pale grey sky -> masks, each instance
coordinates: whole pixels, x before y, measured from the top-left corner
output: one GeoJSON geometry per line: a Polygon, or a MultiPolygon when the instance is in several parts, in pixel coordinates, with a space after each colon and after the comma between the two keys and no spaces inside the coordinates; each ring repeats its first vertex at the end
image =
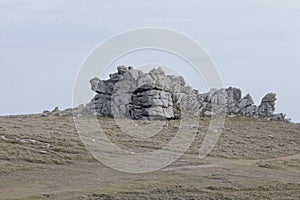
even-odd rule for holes
{"type": "Polygon", "coordinates": [[[298,92],[300,68],[300,1],[296,0],[277,1],[273,0],[221,0],[204,1],[198,0],[188,1],[169,0],[135,1],[58,0],[0,0],[0,89],[1,93],[0,108],[0,115],[26,113],[35,113],[58,106],[62,108],[71,107],[73,86],[76,76],[81,64],[91,51],[101,42],[111,36],[130,29],[145,27],[159,27],[173,29],[185,34],[204,46],[216,64],[223,78],[225,86],[236,86],[242,89],[244,93],[250,92],[258,105],[265,93],[270,91],[278,93],[277,111],[286,113],[295,121],[300,121],[300,96],[298,92]]]}

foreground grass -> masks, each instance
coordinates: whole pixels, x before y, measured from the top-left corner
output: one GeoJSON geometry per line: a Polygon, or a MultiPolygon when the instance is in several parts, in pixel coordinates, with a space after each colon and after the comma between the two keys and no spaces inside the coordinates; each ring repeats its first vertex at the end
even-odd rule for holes
{"type": "Polygon", "coordinates": [[[77,198],[79,199],[88,199],[92,200],[101,199],[105,200],[116,199],[125,199],[129,200],[138,199],[147,199],[151,200],[160,199],[224,199],[228,200],[247,199],[268,199],[272,200],[293,199],[299,199],[300,197],[299,184],[279,184],[275,185],[270,185],[257,187],[245,188],[241,189],[232,187],[219,187],[209,186],[205,188],[198,188],[192,185],[186,186],[178,185],[180,186],[172,186],[156,188],[150,190],[145,188],[139,191],[122,192],[109,194],[99,194],[95,193],[90,195],[77,198]]]}
{"type": "MultiPolygon", "coordinates": [[[[72,116],[62,116],[42,117],[39,115],[31,115],[20,117],[0,117],[0,160],[24,161],[36,163],[48,163],[63,164],[70,163],[74,160],[93,160],[92,156],[88,153],[79,138],[74,124],[72,116]]],[[[210,156],[232,159],[266,159],[286,156],[300,153],[300,125],[284,122],[274,122],[244,118],[226,119],[224,130],[216,146],[210,154],[210,156]]],[[[111,141],[123,148],[139,152],[151,149],[160,149],[165,145],[176,135],[180,122],[179,120],[171,121],[166,121],[166,126],[155,136],[147,139],[135,138],[123,133],[112,118],[100,118],[99,123],[111,141]]],[[[197,154],[202,143],[209,125],[209,118],[206,118],[194,125],[199,127],[194,142],[187,152],[190,154],[197,154]]],[[[149,130],[154,129],[150,123],[149,130]]],[[[136,123],[146,123],[137,121],[136,123]]]]}
{"type": "MultiPolygon", "coordinates": [[[[198,128],[195,132],[195,140],[186,153],[185,164],[178,162],[173,170],[147,174],[135,175],[119,173],[100,164],[91,156],[82,143],[77,133],[72,116],[57,116],[41,117],[41,115],[28,115],[22,116],[0,117],[0,199],[18,198],[23,199],[151,199],[300,199],[299,181],[300,173],[300,125],[286,122],[274,122],[244,118],[226,119],[223,132],[218,142],[206,161],[200,164],[195,160],[209,125],[209,118],[204,118],[199,123],[191,126],[198,128]],[[215,167],[197,168],[197,166],[206,162],[218,163],[215,167]]],[[[123,133],[112,118],[99,118],[99,123],[110,140],[120,147],[135,152],[151,151],[161,148],[169,142],[176,134],[180,125],[180,120],[163,122],[158,134],[150,138],[135,138],[123,133]]],[[[143,121],[135,121],[137,126],[147,123],[148,131],[156,130],[156,125],[143,121]]]]}
{"type": "Polygon", "coordinates": [[[13,161],[23,161],[35,163],[56,164],[63,164],[72,163],[73,160],[94,160],[87,151],[79,139],[74,126],[72,117],[53,117],[49,118],[41,117],[38,115],[34,116],[24,116],[19,118],[11,117],[0,118],[0,160],[13,161]]]}

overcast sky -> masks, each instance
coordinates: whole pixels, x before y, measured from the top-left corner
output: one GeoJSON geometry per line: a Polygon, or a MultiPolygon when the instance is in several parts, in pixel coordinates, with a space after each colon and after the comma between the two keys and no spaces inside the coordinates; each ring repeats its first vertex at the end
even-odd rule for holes
{"type": "Polygon", "coordinates": [[[257,105],[266,93],[271,91],[278,94],[277,111],[286,113],[295,121],[300,121],[300,97],[299,93],[300,79],[300,0],[244,0],[194,1],[158,0],[144,1],[136,0],[132,1],[60,0],[0,0],[0,89],[1,93],[0,106],[0,115],[27,113],[39,113],[46,109],[50,110],[57,106],[63,109],[72,106],[72,94],[74,81],[81,64],[91,51],[100,43],[112,36],[127,30],[144,27],[160,27],[176,30],[192,38],[205,48],[217,66],[223,78],[225,86],[235,86],[241,88],[244,94],[251,93],[257,105]]]}

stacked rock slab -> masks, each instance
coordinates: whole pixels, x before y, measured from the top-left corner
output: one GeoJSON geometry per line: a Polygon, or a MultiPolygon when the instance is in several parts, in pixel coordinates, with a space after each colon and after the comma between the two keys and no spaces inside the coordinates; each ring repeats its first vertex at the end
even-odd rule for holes
{"type": "Polygon", "coordinates": [[[152,89],[153,90],[138,91],[133,94],[132,97],[133,102],[132,107],[130,111],[130,115],[132,119],[145,119],[150,118],[154,119],[167,118],[172,118],[174,117],[173,106],[171,95],[170,93],[162,90],[152,89]]]}
{"type": "Polygon", "coordinates": [[[285,120],[285,115],[281,114],[274,114],[275,108],[276,94],[270,93],[265,96],[259,106],[255,105],[253,99],[249,93],[242,98],[242,93],[240,89],[232,87],[225,89],[211,89],[209,93],[201,94],[190,86],[187,86],[183,76],[166,75],[162,68],[158,67],[151,70],[147,73],[137,70],[132,67],[118,66],[117,73],[111,74],[109,80],[101,80],[98,78],[94,78],[90,81],[92,90],[97,93],[87,106],[96,114],[102,116],[111,116],[119,118],[146,119],[166,119],[179,118],[184,113],[188,112],[193,115],[198,116],[210,116],[217,113],[219,107],[225,109],[224,111],[229,114],[244,115],[267,118],[273,120],[285,120]]]}

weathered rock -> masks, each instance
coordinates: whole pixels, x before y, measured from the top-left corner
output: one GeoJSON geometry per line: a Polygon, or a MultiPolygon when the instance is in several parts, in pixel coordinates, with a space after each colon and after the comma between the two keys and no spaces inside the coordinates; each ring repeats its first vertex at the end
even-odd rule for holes
{"type": "Polygon", "coordinates": [[[139,91],[139,90],[132,95],[132,106],[130,111],[132,118],[137,119],[141,118],[142,115],[143,117],[144,118],[172,118],[174,117],[173,108],[173,104],[171,96],[171,93],[161,90],[154,89],[152,90],[139,91]]]}
{"type": "Polygon", "coordinates": [[[123,66],[119,66],[117,67],[118,75],[123,75],[128,71],[127,67],[123,66]]]}
{"type": "Polygon", "coordinates": [[[239,100],[240,102],[241,97],[241,93],[242,94],[240,89],[231,87],[230,87],[226,89],[227,95],[227,104],[236,104],[239,100]]]}
{"type": "Polygon", "coordinates": [[[227,104],[227,94],[226,90],[222,89],[216,90],[217,89],[212,89],[210,92],[210,102],[212,105],[216,105],[223,106],[227,104]]]}
{"type": "Polygon", "coordinates": [[[276,94],[272,93],[267,94],[263,99],[259,107],[255,105],[253,100],[250,94],[245,95],[242,99],[242,93],[240,89],[232,87],[225,89],[211,89],[208,93],[200,94],[198,90],[193,89],[191,86],[187,86],[183,76],[166,75],[162,68],[154,68],[147,73],[137,70],[132,67],[118,66],[117,73],[111,74],[109,80],[101,80],[98,78],[94,78],[90,81],[92,91],[97,93],[87,106],[89,111],[101,116],[111,116],[119,118],[146,119],[163,119],[180,118],[185,112],[190,116],[213,116],[220,112],[226,111],[231,116],[246,115],[254,117],[263,118],[270,120],[285,120],[285,114],[274,114],[275,108],[276,94]]]}
{"type": "Polygon", "coordinates": [[[173,93],[181,93],[183,88],[184,87],[186,83],[183,77],[181,76],[168,75],[167,77],[169,78],[170,82],[170,88],[173,93]]]}
{"type": "Polygon", "coordinates": [[[253,99],[250,94],[247,94],[247,95],[238,101],[237,106],[238,108],[243,109],[247,107],[252,106],[254,103],[253,99]]]}
{"type": "Polygon", "coordinates": [[[90,80],[91,88],[92,91],[97,92],[99,82],[100,82],[102,81],[98,78],[94,78],[90,80]]]}
{"type": "Polygon", "coordinates": [[[282,113],[277,113],[279,114],[275,114],[267,118],[270,120],[279,121],[285,121],[286,119],[286,115],[282,113]]]}
{"type": "Polygon", "coordinates": [[[277,100],[276,98],[276,94],[274,93],[270,93],[266,94],[264,98],[263,98],[259,107],[258,108],[258,114],[269,116],[269,115],[273,115],[275,110],[275,101],[277,100]]]}

